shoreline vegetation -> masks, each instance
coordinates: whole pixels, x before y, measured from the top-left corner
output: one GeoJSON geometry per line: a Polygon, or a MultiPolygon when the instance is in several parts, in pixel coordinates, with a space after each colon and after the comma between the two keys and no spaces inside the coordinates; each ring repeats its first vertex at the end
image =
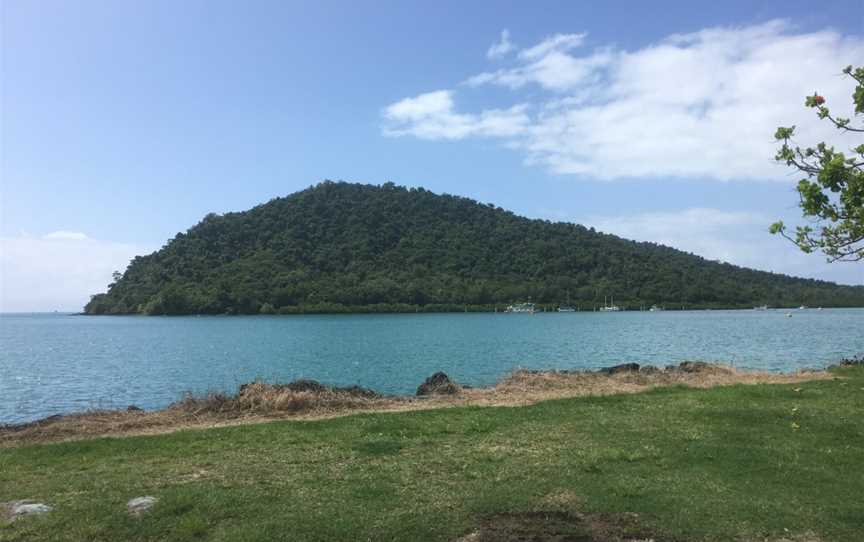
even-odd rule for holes
{"type": "MultiPolygon", "coordinates": [[[[186,429],[202,429],[286,419],[321,419],[358,413],[397,412],[464,406],[522,406],[552,399],[637,393],[660,387],[679,386],[702,388],[740,384],[784,384],[834,378],[829,370],[803,369],[790,373],[740,370],[725,364],[695,361],[660,367],[627,363],[598,370],[514,370],[490,387],[473,387],[455,382],[443,373],[436,373],[419,386],[416,395],[384,395],[360,386],[342,387],[328,386],[313,380],[304,379],[282,384],[256,381],[240,385],[236,393],[213,392],[197,395],[188,393],[181,399],[162,409],[146,411],[132,404],[125,409],[106,409],[56,415],[26,423],[0,425],[0,448],[28,444],[110,436],[114,437],[163,433],[186,429]]],[[[861,359],[842,360],[841,366],[861,364],[861,359]]]]}
{"type": "Polygon", "coordinates": [[[434,542],[730,542],[858,542],[864,529],[862,454],[864,447],[864,364],[855,358],[825,370],[785,375],[741,372],[726,366],[693,362],[662,369],[622,365],[599,372],[516,371],[491,388],[468,389],[437,373],[420,385],[421,397],[386,398],[359,388],[330,388],[307,380],[282,385],[251,383],[232,395],[191,396],[160,412],[93,412],[0,429],[0,541],[219,541],[245,542],[288,539],[300,541],[415,540],[434,542]]]}
{"type": "MultiPolygon", "coordinates": [[[[276,315],[389,314],[503,313],[511,303],[500,303],[483,305],[471,304],[439,304],[417,305],[396,303],[392,304],[346,305],[335,303],[324,303],[311,305],[296,305],[277,307],[270,305],[261,305],[257,312],[240,312],[229,310],[223,313],[192,313],[158,314],[158,316],[231,316],[276,315]]],[[[653,305],[662,311],[743,310],[753,310],[761,305],[745,304],[697,303],[657,304],[648,305],[636,302],[617,302],[620,312],[648,312],[653,305]]],[[[559,307],[565,306],[574,309],[566,313],[581,312],[586,313],[599,312],[603,304],[603,300],[581,304],[535,303],[536,313],[557,313],[559,307]]],[[[98,313],[85,311],[73,314],[85,316],[153,316],[142,312],[124,313],[98,313]]],[[[808,307],[804,310],[813,310],[818,308],[837,309],[864,308],[864,304],[827,304],[823,306],[808,307]]],[[[800,304],[790,302],[774,306],[768,306],[768,310],[799,310],[800,304]]]]}

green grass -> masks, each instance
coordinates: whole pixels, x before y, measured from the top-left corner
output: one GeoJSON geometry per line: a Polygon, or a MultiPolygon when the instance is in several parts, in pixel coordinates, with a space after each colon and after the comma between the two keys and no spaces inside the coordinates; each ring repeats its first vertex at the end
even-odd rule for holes
{"type": "Polygon", "coordinates": [[[641,394],[559,400],[518,408],[454,408],[429,411],[354,415],[331,420],[279,422],[142,437],[96,440],[0,449],[0,502],[29,498],[56,506],[52,513],[8,523],[0,518],[0,540],[381,540],[453,540],[473,529],[482,518],[495,513],[567,510],[585,513],[638,512],[640,525],[662,540],[768,540],[810,531],[826,541],[861,541],[864,522],[864,368],[838,370],[846,378],[791,385],[736,386],[706,390],[669,387],[641,394]],[[131,497],[153,495],[160,500],[152,512],[139,520],[128,517],[124,505],[131,497]]]}

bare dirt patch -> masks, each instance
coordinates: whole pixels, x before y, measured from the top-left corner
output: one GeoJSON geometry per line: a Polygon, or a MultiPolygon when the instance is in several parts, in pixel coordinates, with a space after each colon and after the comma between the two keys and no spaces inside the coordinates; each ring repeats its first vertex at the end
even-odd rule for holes
{"type": "Polygon", "coordinates": [[[459,542],[623,542],[657,542],[672,540],[667,538],[659,538],[645,531],[639,524],[639,517],[635,514],[597,514],[591,515],[554,511],[539,511],[537,512],[509,513],[495,514],[481,518],[476,529],[456,541],[459,542]]]}
{"type": "Polygon", "coordinates": [[[793,535],[789,535],[782,537],[778,539],[766,539],[760,540],[757,542],[824,542],[824,539],[815,534],[811,532],[801,534],[793,535]]]}

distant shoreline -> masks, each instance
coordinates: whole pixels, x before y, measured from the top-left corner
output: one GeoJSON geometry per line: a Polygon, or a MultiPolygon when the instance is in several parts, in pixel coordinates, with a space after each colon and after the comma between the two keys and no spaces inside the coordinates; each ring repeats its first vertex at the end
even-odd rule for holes
{"type": "MultiPolygon", "coordinates": [[[[115,313],[99,313],[77,312],[65,314],[92,316],[246,316],[259,315],[274,316],[278,315],[331,314],[384,314],[487,313],[506,313],[507,304],[482,305],[393,305],[389,304],[350,306],[334,304],[326,305],[294,306],[281,307],[272,311],[256,312],[190,313],[158,314],[150,314],[139,312],[115,313]]],[[[664,305],[656,312],[719,311],[743,311],[766,310],[811,311],[822,309],[851,309],[864,308],[860,305],[824,305],[820,307],[808,307],[800,310],[800,305],[769,305],[767,309],[757,309],[752,305],[704,304],[678,304],[676,305],[664,305]]],[[[650,312],[651,305],[643,305],[621,304],[619,312],[650,312]]],[[[602,312],[599,305],[574,306],[575,311],[567,311],[563,314],[602,312]]],[[[559,304],[537,304],[535,313],[558,313],[559,304]]],[[[40,314],[52,314],[49,312],[40,314]]]]}
{"type": "MultiPolygon", "coordinates": [[[[507,305],[487,306],[469,306],[468,310],[463,309],[442,310],[413,306],[408,310],[383,310],[374,305],[347,308],[343,310],[326,311],[307,307],[293,307],[272,313],[191,313],[173,314],[115,313],[94,314],[81,311],[0,311],[0,316],[52,315],[63,316],[174,316],[182,317],[197,316],[278,316],[358,314],[448,314],[471,313],[506,313],[502,308],[507,305]]],[[[620,312],[687,312],[718,311],[765,312],[750,306],[707,306],[695,305],[683,308],[669,306],[659,311],[636,308],[621,308],[620,312]]],[[[850,305],[827,305],[820,307],[807,307],[804,312],[818,311],[820,309],[828,310],[845,309],[862,309],[864,306],[850,305]]],[[[803,310],[798,306],[769,306],[767,311],[791,311],[797,313],[803,310]]],[[[545,305],[535,313],[559,313],[557,305],[545,305]]],[[[574,311],[565,311],[560,314],[605,312],[588,308],[582,308],[574,311]]]]}

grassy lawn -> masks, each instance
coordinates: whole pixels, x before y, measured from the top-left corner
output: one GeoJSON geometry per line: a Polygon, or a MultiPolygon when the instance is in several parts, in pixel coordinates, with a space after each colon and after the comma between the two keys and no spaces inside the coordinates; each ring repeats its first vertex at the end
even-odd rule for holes
{"type": "Polygon", "coordinates": [[[0,449],[0,502],[30,499],[55,506],[51,514],[0,522],[1,541],[36,540],[430,540],[453,541],[479,528],[482,536],[489,524],[528,521],[570,533],[559,540],[607,540],[586,535],[589,524],[606,521],[620,525],[609,537],[652,537],[656,540],[793,540],[806,533],[821,541],[860,541],[864,535],[864,368],[838,369],[841,378],[793,385],[742,385],[701,390],[673,386],[639,394],[554,400],[527,407],[458,408],[398,413],[362,414],[321,421],[285,421],[151,436],[93,440],[0,449]],[[130,498],[149,494],[160,499],[152,511],[138,520],[127,515],[125,505],[130,498]]]}

